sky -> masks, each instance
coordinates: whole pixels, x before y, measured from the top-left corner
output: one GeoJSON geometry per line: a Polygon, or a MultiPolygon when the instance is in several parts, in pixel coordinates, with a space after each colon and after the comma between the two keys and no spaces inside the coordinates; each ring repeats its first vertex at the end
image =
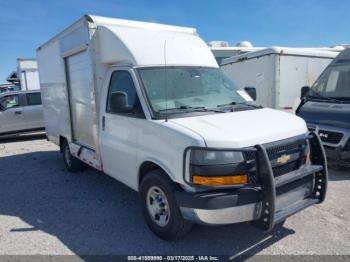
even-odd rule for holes
{"type": "Polygon", "coordinates": [[[199,35],[207,42],[213,40],[224,40],[233,45],[242,40],[248,40],[255,46],[291,46],[296,47],[317,46],[329,46],[342,43],[350,43],[350,0],[297,0],[291,1],[281,0],[168,0],[52,0],[0,0],[0,83],[5,82],[6,77],[17,67],[16,58],[36,58],[36,48],[85,14],[90,14],[128,19],[194,27],[198,30],[199,35]]]}

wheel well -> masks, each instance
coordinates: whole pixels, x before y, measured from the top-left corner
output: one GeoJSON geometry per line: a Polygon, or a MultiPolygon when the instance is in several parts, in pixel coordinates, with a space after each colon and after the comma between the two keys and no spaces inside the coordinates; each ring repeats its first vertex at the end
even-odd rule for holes
{"type": "Polygon", "coordinates": [[[60,152],[62,153],[63,151],[63,145],[66,140],[66,138],[62,136],[60,136],[59,139],[60,152]]]}
{"type": "Polygon", "coordinates": [[[159,169],[163,169],[160,166],[150,161],[147,161],[141,164],[139,171],[139,179],[138,181],[140,186],[141,182],[147,173],[153,170],[159,169]]]}

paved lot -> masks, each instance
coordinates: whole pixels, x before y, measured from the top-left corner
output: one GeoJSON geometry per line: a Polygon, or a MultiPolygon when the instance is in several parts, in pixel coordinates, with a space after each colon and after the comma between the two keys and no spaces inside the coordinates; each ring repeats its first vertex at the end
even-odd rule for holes
{"type": "Polygon", "coordinates": [[[109,177],[91,169],[79,174],[70,174],[65,171],[62,159],[57,147],[41,137],[34,140],[19,139],[0,142],[0,254],[94,254],[199,254],[234,255],[241,252],[246,255],[265,254],[350,254],[350,175],[348,171],[331,170],[328,199],[322,205],[314,206],[288,219],[284,227],[267,234],[247,224],[215,227],[196,226],[187,238],[175,243],[168,243],[158,239],[147,228],[143,220],[138,203],[138,197],[136,193],[109,177]]]}

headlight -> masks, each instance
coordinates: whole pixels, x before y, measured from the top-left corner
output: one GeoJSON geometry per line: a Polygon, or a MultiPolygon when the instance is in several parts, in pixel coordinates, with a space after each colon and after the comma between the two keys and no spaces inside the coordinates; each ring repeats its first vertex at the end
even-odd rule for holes
{"type": "Polygon", "coordinates": [[[223,151],[213,151],[202,149],[195,149],[191,151],[191,164],[196,165],[213,165],[230,164],[239,163],[245,161],[241,152],[223,151]]]}
{"type": "Polygon", "coordinates": [[[190,170],[191,174],[192,182],[197,185],[214,186],[239,185],[243,185],[248,183],[248,177],[247,168],[244,162],[244,158],[242,152],[224,151],[220,151],[201,149],[193,149],[191,152],[190,162],[191,166],[190,170]]]}

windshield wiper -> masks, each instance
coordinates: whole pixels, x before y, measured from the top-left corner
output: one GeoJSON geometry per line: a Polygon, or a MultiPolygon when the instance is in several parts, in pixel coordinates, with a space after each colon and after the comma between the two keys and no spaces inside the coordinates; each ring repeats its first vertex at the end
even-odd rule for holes
{"type": "Polygon", "coordinates": [[[306,98],[316,99],[330,101],[330,102],[343,103],[344,101],[339,100],[335,98],[329,97],[327,97],[316,91],[312,90],[311,91],[312,95],[307,95],[306,98]],[[313,95],[314,94],[316,95],[313,95]]]}
{"type": "Polygon", "coordinates": [[[332,99],[339,100],[343,102],[346,101],[350,101],[350,97],[341,96],[337,97],[339,96],[335,97],[329,97],[332,99]]]}
{"type": "Polygon", "coordinates": [[[251,104],[244,102],[238,102],[232,101],[232,102],[225,104],[220,104],[216,106],[219,107],[234,105],[242,105],[251,107],[256,108],[263,108],[262,106],[258,105],[251,104]]]}
{"type": "Polygon", "coordinates": [[[200,107],[182,106],[178,106],[180,107],[170,108],[158,110],[158,114],[159,113],[166,111],[171,111],[182,110],[186,110],[183,112],[187,113],[192,112],[210,112],[225,113],[225,111],[214,109],[204,107],[200,107]]]}

